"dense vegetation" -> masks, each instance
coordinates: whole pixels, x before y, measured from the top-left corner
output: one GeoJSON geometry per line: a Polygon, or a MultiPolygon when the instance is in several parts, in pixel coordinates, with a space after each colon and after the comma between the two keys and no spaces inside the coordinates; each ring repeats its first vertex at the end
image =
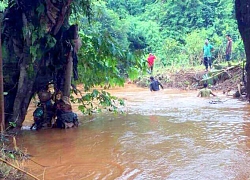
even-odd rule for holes
{"type": "Polygon", "coordinates": [[[245,57],[243,44],[238,29],[234,11],[234,0],[209,0],[205,1],[195,0],[188,0],[182,1],[174,0],[170,1],[140,0],[107,0],[106,3],[102,2],[102,12],[106,12],[106,17],[104,22],[100,17],[99,21],[103,28],[107,29],[120,44],[127,46],[132,51],[140,49],[146,53],[153,52],[159,58],[158,65],[162,66],[169,65],[175,66],[178,65],[184,66],[196,65],[200,63],[202,48],[205,40],[207,37],[215,48],[214,57],[218,62],[224,60],[224,54],[226,42],[225,35],[231,34],[234,42],[233,55],[233,59],[237,60],[246,58],[245,57]]]}

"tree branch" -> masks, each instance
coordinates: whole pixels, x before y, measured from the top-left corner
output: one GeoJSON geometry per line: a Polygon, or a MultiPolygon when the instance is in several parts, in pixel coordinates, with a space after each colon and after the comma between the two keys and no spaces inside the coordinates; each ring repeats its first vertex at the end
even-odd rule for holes
{"type": "Polygon", "coordinates": [[[65,17],[65,15],[69,7],[73,0],[68,0],[66,4],[63,6],[59,17],[56,25],[54,29],[54,30],[53,34],[56,35],[60,29],[64,21],[65,17]]]}
{"type": "Polygon", "coordinates": [[[6,164],[22,172],[36,180],[38,180],[40,179],[36,177],[30,173],[23,170],[16,166],[5,160],[1,158],[0,157],[0,161],[1,161],[6,164]]]}
{"type": "Polygon", "coordinates": [[[60,10],[56,7],[51,2],[50,0],[46,0],[46,2],[47,12],[46,12],[49,19],[52,23],[53,25],[56,24],[56,20],[58,16],[57,14],[58,14],[60,10]]]}

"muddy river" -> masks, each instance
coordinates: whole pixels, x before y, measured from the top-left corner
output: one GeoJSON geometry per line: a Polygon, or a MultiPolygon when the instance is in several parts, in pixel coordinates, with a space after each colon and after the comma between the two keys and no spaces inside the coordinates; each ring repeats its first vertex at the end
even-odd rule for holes
{"type": "MultiPolygon", "coordinates": [[[[112,94],[125,99],[126,106],[121,108],[124,112],[123,114],[112,114],[104,113],[91,116],[84,116],[77,110],[81,125],[77,128],[64,130],[60,129],[44,129],[37,131],[23,130],[18,140],[19,146],[26,149],[32,156],[31,160],[27,162],[27,169],[41,179],[50,180],[81,180],[85,179],[96,180],[180,180],[250,180],[250,105],[244,102],[229,98],[218,92],[218,96],[223,102],[212,104],[210,102],[219,98],[202,99],[196,97],[197,92],[191,91],[181,91],[165,90],[158,92],[151,92],[147,89],[138,88],[132,85],[128,85],[123,88],[117,88],[110,90],[112,94]]],[[[29,115],[24,126],[31,125],[29,115]]]]}

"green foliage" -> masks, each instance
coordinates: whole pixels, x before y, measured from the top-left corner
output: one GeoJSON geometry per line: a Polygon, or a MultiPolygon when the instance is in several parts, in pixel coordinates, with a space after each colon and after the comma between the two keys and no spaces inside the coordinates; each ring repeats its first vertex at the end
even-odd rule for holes
{"type": "Polygon", "coordinates": [[[205,38],[209,38],[211,43],[215,46],[215,50],[213,54],[215,59],[219,61],[223,60],[226,43],[225,35],[229,33],[233,36],[234,46],[233,57],[242,59],[245,55],[241,39],[240,40],[236,21],[234,15],[234,2],[231,0],[222,0],[218,1],[210,0],[205,1],[195,0],[189,0],[181,1],[177,0],[165,1],[151,1],[129,0],[125,1],[111,0],[107,0],[107,7],[114,10],[124,20],[130,25],[127,34],[131,44],[130,46],[132,50],[141,49],[147,52],[154,52],[161,61],[162,62],[155,65],[175,65],[179,64],[188,65],[197,65],[199,62],[205,38]]]}
{"type": "Polygon", "coordinates": [[[93,89],[91,93],[87,93],[84,95],[82,95],[82,93],[80,98],[74,98],[72,95],[71,100],[72,102],[76,102],[81,104],[78,108],[85,114],[91,114],[94,112],[100,112],[104,109],[109,110],[107,111],[117,112],[118,108],[118,106],[122,106],[124,105],[124,101],[123,100],[111,95],[111,94],[103,90],[100,91],[96,89],[93,89]]]}
{"type": "Polygon", "coordinates": [[[16,127],[16,123],[14,122],[9,122],[9,126],[12,127],[16,127]]]}
{"type": "Polygon", "coordinates": [[[185,39],[186,44],[185,45],[185,51],[188,57],[187,56],[188,61],[184,64],[197,65],[199,64],[201,59],[202,59],[202,53],[205,39],[208,38],[207,35],[206,30],[202,29],[203,30],[195,30],[188,34],[187,35],[185,39]]]}
{"type": "Polygon", "coordinates": [[[180,56],[182,56],[183,55],[181,46],[179,44],[175,39],[169,38],[165,40],[162,50],[163,50],[163,54],[160,57],[164,66],[176,66],[174,65],[179,64],[182,59],[186,59],[180,56]],[[176,56],[177,55],[179,56],[176,56]]]}
{"type": "MultiPolygon", "coordinates": [[[[128,35],[127,33],[130,26],[125,20],[120,20],[120,17],[112,10],[107,9],[106,5],[102,0],[97,2],[93,2],[92,9],[93,16],[91,18],[91,23],[88,23],[89,18],[83,16],[81,12],[75,12],[71,17],[71,22],[79,24],[80,31],[79,33],[82,43],[82,47],[78,53],[78,65],[79,79],[76,83],[82,83],[85,92],[90,91],[93,87],[100,86],[105,89],[107,89],[113,86],[124,86],[125,78],[129,78],[133,79],[137,77],[144,67],[143,59],[140,58],[143,52],[136,50],[130,52],[129,46],[128,35]]],[[[93,111],[100,111],[100,109],[106,108],[110,111],[116,111],[117,108],[115,104],[123,104],[124,102],[104,91],[91,90],[93,91],[86,94],[79,99],[76,99],[77,102],[81,102],[79,109],[84,113],[90,114],[93,111]],[[99,105],[94,104],[98,102],[99,105]]]]}
{"type": "Polygon", "coordinates": [[[7,0],[3,0],[1,1],[0,2],[0,11],[3,11],[8,5],[8,1],[7,0]]]}
{"type": "Polygon", "coordinates": [[[98,85],[105,86],[114,86],[116,85],[123,86],[126,77],[131,74],[131,66],[135,69],[131,75],[139,74],[144,65],[140,57],[142,53],[139,51],[130,52],[129,49],[128,39],[126,33],[129,26],[124,22],[119,22],[119,16],[111,10],[107,10],[105,3],[101,1],[93,2],[93,9],[92,11],[94,15],[91,19],[91,24],[88,24],[88,19],[80,14],[74,14],[70,21],[74,21],[76,19],[83,19],[79,25],[80,29],[80,35],[82,42],[82,47],[78,53],[79,57],[79,74],[80,78],[79,83],[83,83],[86,91],[93,87],[98,85]]]}
{"type": "Polygon", "coordinates": [[[124,80],[120,78],[118,67],[118,62],[111,54],[117,54],[119,58],[119,56],[122,52],[119,51],[110,40],[102,39],[105,38],[109,38],[106,36],[99,36],[101,37],[93,36],[86,36],[82,34],[81,35],[84,48],[79,53],[79,71],[80,81],[84,83],[86,91],[95,86],[96,85],[102,85],[107,84],[116,85],[111,83],[115,81],[118,85],[122,85],[124,80]]]}

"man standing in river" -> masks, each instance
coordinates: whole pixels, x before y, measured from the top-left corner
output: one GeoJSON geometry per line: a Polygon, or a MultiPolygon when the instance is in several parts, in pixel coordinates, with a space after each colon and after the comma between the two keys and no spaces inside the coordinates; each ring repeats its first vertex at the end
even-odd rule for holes
{"type": "Polygon", "coordinates": [[[197,96],[197,97],[201,96],[202,97],[210,97],[210,93],[211,94],[214,96],[216,96],[212,91],[212,90],[208,88],[208,84],[207,83],[204,83],[203,87],[204,86],[199,92],[197,96]]]}
{"type": "Polygon", "coordinates": [[[164,89],[162,84],[157,80],[156,81],[152,75],[150,78],[151,83],[150,84],[150,91],[159,91],[160,90],[159,86],[163,89],[164,89]]]}

